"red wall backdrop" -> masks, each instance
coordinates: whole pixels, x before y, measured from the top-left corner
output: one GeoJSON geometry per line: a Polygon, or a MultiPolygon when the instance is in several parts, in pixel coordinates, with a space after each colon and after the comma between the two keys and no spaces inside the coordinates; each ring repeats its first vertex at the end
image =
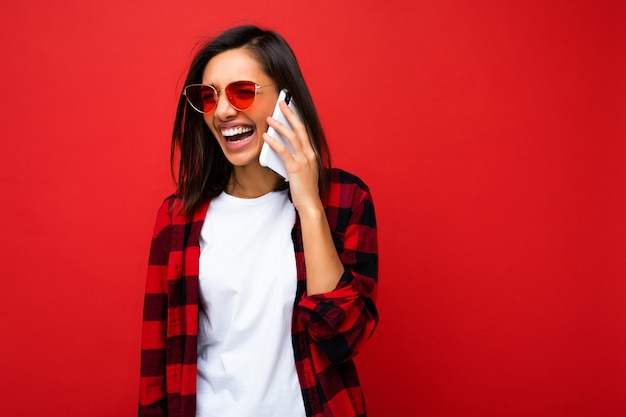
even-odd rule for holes
{"type": "Polygon", "coordinates": [[[622,1],[378,1],[170,2],[165,0],[92,2],[35,0],[5,3],[0,18],[2,49],[0,182],[2,189],[0,388],[1,416],[128,416],[136,414],[142,298],[150,234],[158,205],[172,189],[168,165],[169,138],[177,95],[195,43],[234,24],[250,22],[274,28],[288,38],[300,60],[330,138],[335,164],[359,174],[373,189],[380,229],[380,328],[358,360],[371,416],[626,416],[626,47],[626,4],[622,1]]]}

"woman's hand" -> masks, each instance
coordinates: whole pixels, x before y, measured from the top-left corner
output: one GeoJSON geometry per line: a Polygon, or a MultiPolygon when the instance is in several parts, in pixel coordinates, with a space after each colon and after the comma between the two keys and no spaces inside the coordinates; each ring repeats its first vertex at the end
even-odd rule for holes
{"type": "Polygon", "coordinates": [[[268,124],[287,139],[293,150],[293,153],[276,139],[264,132],[263,137],[267,144],[279,154],[285,165],[289,179],[292,201],[299,214],[308,209],[320,210],[321,206],[321,201],[319,197],[318,179],[319,175],[316,155],[309,138],[306,128],[294,112],[285,102],[281,101],[279,105],[281,110],[293,128],[293,130],[279,121],[270,117],[266,118],[268,124]]]}

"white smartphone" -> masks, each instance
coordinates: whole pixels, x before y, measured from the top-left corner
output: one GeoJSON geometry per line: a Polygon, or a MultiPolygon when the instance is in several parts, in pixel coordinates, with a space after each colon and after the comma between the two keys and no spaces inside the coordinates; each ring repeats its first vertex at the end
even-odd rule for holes
{"type": "MultiPolygon", "coordinates": [[[[280,176],[287,182],[288,178],[286,168],[280,156],[267,143],[263,143],[259,159],[261,165],[269,168],[280,176]]],[[[283,89],[280,93],[273,113],[272,118],[276,119],[288,127],[293,128],[280,109],[279,104],[283,99],[299,118],[300,117],[291,97],[290,93],[283,89]]],[[[269,126],[267,133],[289,149],[290,152],[294,152],[287,139],[274,129],[269,126]]]]}

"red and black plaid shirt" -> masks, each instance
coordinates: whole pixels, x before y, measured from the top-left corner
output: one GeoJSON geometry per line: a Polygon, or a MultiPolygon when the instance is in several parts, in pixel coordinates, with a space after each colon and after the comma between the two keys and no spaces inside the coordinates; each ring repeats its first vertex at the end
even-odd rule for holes
{"type": "MultiPolygon", "coordinates": [[[[365,416],[365,405],[353,358],[372,334],[378,321],[376,305],[378,263],[376,221],[371,195],[366,185],[356,177],[344,171],[332,169],[330,191],[323,199],[335,246],[346,269],[337,287],[333,292],[311,296],[306,295],[306,272],[300,224],[298,219],[292,231],[296,260],[298,283],[292,319],[292,338],[296,365],[307,417],[344,417],[365,416]]],[[[144,306],[139,409],[139,416],[195,417],[196,389],[200,232],[210,202],[205,203],[190,217],[178,215],[180,200],[172,196],[165,200],[158,213],[150,253],[144,306]]]]}

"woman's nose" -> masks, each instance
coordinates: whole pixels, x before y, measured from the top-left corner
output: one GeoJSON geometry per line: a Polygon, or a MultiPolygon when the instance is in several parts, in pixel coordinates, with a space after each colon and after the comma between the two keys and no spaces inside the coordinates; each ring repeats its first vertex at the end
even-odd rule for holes
{"type": "Polygon", "coordinates": [[[215,110],[215,114],[219,119],[224,120],[228,119],[236,115],[238,111],[233,107],[231,105],[223,91],[219,96],[217,101],[215,110]]]}

